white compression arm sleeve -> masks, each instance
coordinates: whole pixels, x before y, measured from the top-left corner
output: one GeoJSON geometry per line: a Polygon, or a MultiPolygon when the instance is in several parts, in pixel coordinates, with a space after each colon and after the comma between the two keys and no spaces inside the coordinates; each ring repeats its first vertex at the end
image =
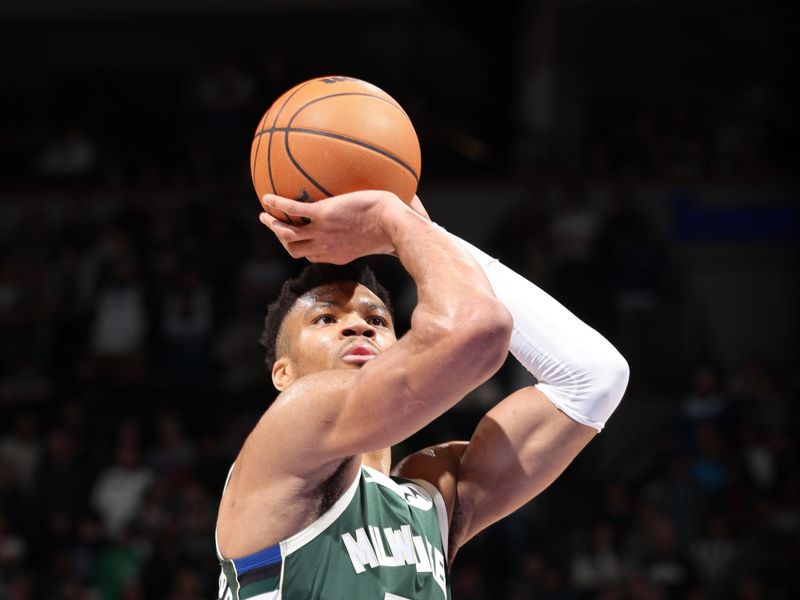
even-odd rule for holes
{"type": "Polygon", "coordinates": [[[560,410],[577,422],[601,430],[621,400],[629,380],[629,368],[627,362],[611,343],[595,330],[584,323],[548,294],[526,279],[469,243],[448,232],[452,239],[469,252],[480,265],[490,282],[497,298],[506,306],[513,318],[513,331],[510,344],[510,352],[539,382],[537,386],[560,410]]]}

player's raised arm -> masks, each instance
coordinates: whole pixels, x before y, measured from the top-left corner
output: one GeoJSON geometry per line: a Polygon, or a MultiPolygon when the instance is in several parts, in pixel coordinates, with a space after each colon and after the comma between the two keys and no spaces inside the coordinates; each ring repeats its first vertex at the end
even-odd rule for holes
{"type": "Polygon", "coordinates": [[[454,238],[480,263],[498,297],[510,311],[514,320],[510,352],[539,380],[537,386],[525,388],[508,397],[489,412],[480,423],[461,460],[458,496],[465,517],[454,537],[454,544],[462,544],[480,530],[524,504],[550,484],[566,467],[595,434],[601,430],[623,396],[629,377],[628,363],[605,338],[532,283],[464,241],[454,238]]]}
{"type": "Polygon", "coordinates": [[[453,240],[472,255],[486,273],[496,295],[511,312],[514,322],[510,351],[538,380],[538,385],[523,388],[501,401],[482,419],[469,443],[453,443],[408,458],[397,470],[404,476],[425,478],[438,485],[445,495],[453,522],[450,541],[452,561],[455,550],[481,530],[525,504],[550,484],[603,426],[622,398],[628,382],[629,372],[627,362],[605,338],[532,283],[473,246],[452,235],[453,240]]]}
{"type": "MultiPolygon", "coordinates": [[[[267,201],[270,208],[312,221],[308,226],[294,227],[265,216],[264,220],[293,257],[308,257],[311,261],[342,264],[368,254],[395,253],[417,285],[418,299],[408,334],[356,371],[324,370],[304,376],[273,370],[273,378],[283,393],[259,425],[263,432],[264,447],[259,451],[264,460],[273,460],[278,452],[286,468],[304,471],[339,458],[388,447],[408,437],[438,416],[498,370],[506,356],[511,324],[509,312],[497,301],[486,278],[475,261],[442,232],[393,195],[383,192],[356,192],[309,205],[271,196],[267,201]],[[295,427],[280,427],[282,423],[303,423],[302,431],[295,427]]],[[[347,323],[332,323],[333,326],[353,328],[347,323]]]]}

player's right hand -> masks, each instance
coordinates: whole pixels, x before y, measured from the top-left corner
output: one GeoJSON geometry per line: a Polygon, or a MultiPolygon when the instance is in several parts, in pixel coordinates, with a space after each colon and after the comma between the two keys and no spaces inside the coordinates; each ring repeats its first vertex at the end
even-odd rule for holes
{"type": "Polygon", "coordinates": [[[334,264],[345,264],[363,256],[375,254],[393,254],[395,249],[392,240],[391,222],[398,211],[409,211],[408,207],[393,193],[382,191],[358,191],[336,196],[312,203],[305,203],[269,194],[263,197],[263,205],[272,212],[286,214],[309,222],[304,226],[296,226],[280,221],[267,212],[261,213],[260,219],[263,224],[270,228],[290,255],[295,258],[305,258],[312,262],[322,262],[334,264]]]}

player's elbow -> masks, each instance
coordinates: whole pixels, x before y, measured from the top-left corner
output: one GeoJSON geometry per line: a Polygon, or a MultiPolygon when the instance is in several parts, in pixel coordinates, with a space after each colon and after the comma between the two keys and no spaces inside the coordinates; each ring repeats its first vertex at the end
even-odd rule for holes
{"type": "Polygon", "coordinates": [[[436,349],[436,353],[442,360],[438,363],[443,372],[459,379],[469,386],[478,385],[495,373],[506,359],[513,325],[512,319],[506,308],[493,296],[486,294],[479,294],[474,297],[464,298],[459,302],[448,305],[447,310],[430,310],[419,305],[412,318],[412,330],[422,348],[436,349]]]}
{"type": "Polygon", "coordinates": [[[603,423],[608,420],[620,403],[626,391],[630,375],[630,368],[626,359],[609,343],[606,350],[601,356],[596,356],[596,361],[592,368],[593,376],[588,379],[592,383],[587,386],[587,395],[592,399],[588,404],[593,408],[592,413],[593,418],[603,423]]]}
{"type": "Polygon", "coordinates": [[[602,339],[602,345],[595,347],[594,351],[583,357],[579,372],[583,375],[578,377],[578,382],[587,395],[604,398],[606,403],[617,405],[621,399],[627,387],[630,374],[630,369],[627,361],[617,349],[608,341],[602,339]]]}
{"type": "Polygon", "coordinates": [[[562,373],[563,377],[555,377],[549,381],[540,383],[539,388],[563,411],[575,420],[600,431],[620,403],[626,390],[630,374],[630,369],[626,360],[610,343],[598,337],[599,344],[590,351],[582,354],[576,358],[571,367],[562,373]]]}
{"type": "Polygon", "coordinates": [[[605,358],[603,370],[604,374],[603,380],[603,385],[607,394],[619,404],[624,394],[628,384],[630,376],[630,368],[627,361],[617,349],[612,347],[605,358]]]}
{"type": "Polygon", "coordinates": [[[513,325],[512,317],[504,305],[492,297],[478,304],[471,306],[460,323],[464,324],[460,337],[457,352],[464,360],[465,364],[469,364],[478,378],[486,379],[494,374],[500,368],[507,357],[513,325]]]}

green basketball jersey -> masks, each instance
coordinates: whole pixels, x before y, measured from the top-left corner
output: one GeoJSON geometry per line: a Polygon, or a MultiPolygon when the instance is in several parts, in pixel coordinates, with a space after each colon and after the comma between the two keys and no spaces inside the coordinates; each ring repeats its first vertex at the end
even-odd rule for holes
{"type": "Polygon", "coordinates": [[[302,531],[275,545],[243,558],[228,560],[217,553],[222,568],[219,581],[219,600],[450,600],[446,553],[448,533],[446,509],[439,491],[428,482],[387,476],[371,468],[362,466],[356,479],[330,509],[302,531]]]}

